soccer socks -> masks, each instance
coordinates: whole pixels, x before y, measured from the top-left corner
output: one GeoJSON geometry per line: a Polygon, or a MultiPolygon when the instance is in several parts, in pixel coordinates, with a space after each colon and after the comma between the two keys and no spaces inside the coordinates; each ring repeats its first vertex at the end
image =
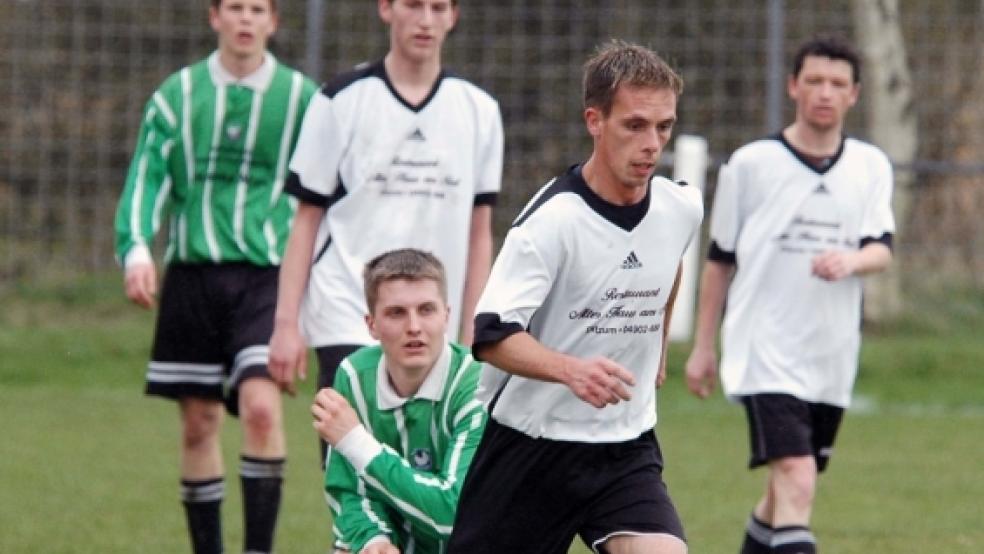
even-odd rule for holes
{"type": "Polygon", "coordinates": [[[757,519],[754,514],[749,517],[743,542],[741,547],[740,554],[771,554],[773,551],[771,546],[774,533],[774,529],[769,525],[757,519]]]}
{"type": "Polygon", "coordinates": [[[221,502],[224,496],[224,481],[222,477],[201,481],[181,480],[181,495],[185,510],[194,554],[221,554],[223,550],[220,511],[221,502]]]}
{"type": "Polygon", "coordinates": [[[817,554],[816,541],[814,536],[807,526],[786,526],[775,529],[771,544],[773,554],[817,554]]]}
{"type": "Polygon", "coordinates": [[[267,553],[272,552],[275,528],[280,506],[285,458],[265,459],[242,455],[240,466],[244,513],[244,551],[248,553],[267,553]]]}

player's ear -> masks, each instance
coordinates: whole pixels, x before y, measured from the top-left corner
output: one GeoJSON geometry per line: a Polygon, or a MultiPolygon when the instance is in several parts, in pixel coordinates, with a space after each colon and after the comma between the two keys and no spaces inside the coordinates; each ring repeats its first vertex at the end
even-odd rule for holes
{"type": "Polygon", "coordinates": [[[219,32],[220,28],[218,9],[216,6],[210,4],[208,11],[209,13],[209,20],[210,26],[215,33],[219,32]]]}
{"type": "Polygon", "coordinates": [[[375,327],[375,321],[371,313],[367,313],[364,317],[365,322],[368,330],[373,339],[379,340],[379,337],[375,327]]]}
{"type": "Polygon", "coordinates": [[[584,117],[587,129],[589,133],[592,137],[596,137],[600,135],[604,117],[599,107],[590,107],[590,106],[584,109],[584,117]]]}
{"type": "Polygon", "coordinates": [[[392,2],[396,0],[378,0],[378,11],[379,15],[383,22],[389,25],[392,20],[392,2]]]}

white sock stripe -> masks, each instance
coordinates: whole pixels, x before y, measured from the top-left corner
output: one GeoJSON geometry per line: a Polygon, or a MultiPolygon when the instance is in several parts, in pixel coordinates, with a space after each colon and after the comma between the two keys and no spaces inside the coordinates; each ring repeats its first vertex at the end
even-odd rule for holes
{"type": "Polygon", "coordinates": [[[815,536],[808,529],[802,528],[793,528],[795,529],[777,530],[774,532],[770,546],[775,547],[789,544],[802,543],[816,544],[815,536]]]}
{"type": "Polygon", "coordinates": [[[765,526],[750,516],[746,528],[748,535],[761,544],[766,545],[771,545],[771,541],[774,533],[773,529],[765,526]]]}
{"type": "Polygon", "coordinates": [[[181,495],[181,499],[186,502],[195,503],[199,503],[219,501],[223,499],[225,486],[224,481],[217,481],[217,482],[201,485],[194,485],[182,484],[180,489],[181,495]]]}
{"type": "Polygon", "coordinates": [[[282,460],[272,461],[264,461],[240,460],[240,476],[247,478],[282,478],[284,474],[284,468],[285,464],[282,460]]]}

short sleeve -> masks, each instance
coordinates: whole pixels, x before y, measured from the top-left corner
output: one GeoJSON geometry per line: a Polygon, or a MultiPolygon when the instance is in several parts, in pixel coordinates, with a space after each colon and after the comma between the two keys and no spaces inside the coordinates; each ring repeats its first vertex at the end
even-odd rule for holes
{"type": "Polygon", "coordinates": [[[886,235],[892,235],[895,231],[895,224],[892,206],[892,198],[894,183],[893,169],[889,160],[879,152],[877,160],[873,165],[873,187],[864,210],[863,219],[859,234],[862,240],[867,239],[879,240],[886,235]]]}
{"type": "Polygon", "coordinates": [[[325,94],[319,92],[312,99],[304,116],[298,140],[289,166],[293,176],[293,190],[287,191],[307,202],[318,203],[317,199],[327,200],[335,191],[338,185],[338,172],[340,161],[347,147],[345,139],[346,134],[339,119],[336,115],[333,103],[325,94]]]}
{"type": "Polygon", "coordinates": [[[712,208],[709,237],[711,243],[709,258],[721,261],[734,261],[738,238],[741,227],[740,202],[738,195],[738,168],[732,164],[725,164],[720,167],[712,208]]]}
{"type": "Polygon", "coordinates": [[[524,226],[517,226],[510,230],[494,264],[487,284],[476,308],[476,324],[474,345],[498,342],[512,334],[527,329],[534,314],[539,309],[550,290],[557,271],[556,264],[544,258],[524,226]]]}

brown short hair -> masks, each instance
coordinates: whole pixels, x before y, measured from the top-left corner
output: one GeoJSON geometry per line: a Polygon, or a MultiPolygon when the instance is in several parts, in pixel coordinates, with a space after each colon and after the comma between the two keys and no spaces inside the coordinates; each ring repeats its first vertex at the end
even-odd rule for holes
{"type": "Polygon", "coordinates": [[[600,108],[603,114],[607,116],[611,110],[617,90],[622,84],[671,90],[678,96],[683,92],[683,80],[660,56],[648,48],[616,39],[613,39],[601,46],[593,57],[584,64],[583,87],[584,107],[600,108]]]}
{"type": "MultiPolygon", "coordinates": [[[[217,10],[220,6],[223,0],[210,0],[210,5],[217,10]]],[[[270,5],[273,12],[277,12],[277,0],[269,0],[270,5]]]]}
{"type": "Polygon", "coordinates": [[[431,280],[437,283],[442,299],[447,303],[447,281],[444,267],[440,260],[430,253],[411,248],[404,248],[383,253],[368,262],[363,271],[364,290],[369,312],[373,313],[378,297],[378,290],[381,283],[393,280],[407,280],[411,281],[426,280],[431,280]]]}
{"type": "Polygon", "coordinates": [[[835,36],[820,35],[802,44],[797,51],[794,57],[791,72],[792,77],[796,78],[802,70],[806,57],[811,56],[825,57],[834,60],[841,60],[846,62],[851,66],[853,83],[858,84],[861,78],[861,58],[852,45],[842,38],[835,36]]]}

